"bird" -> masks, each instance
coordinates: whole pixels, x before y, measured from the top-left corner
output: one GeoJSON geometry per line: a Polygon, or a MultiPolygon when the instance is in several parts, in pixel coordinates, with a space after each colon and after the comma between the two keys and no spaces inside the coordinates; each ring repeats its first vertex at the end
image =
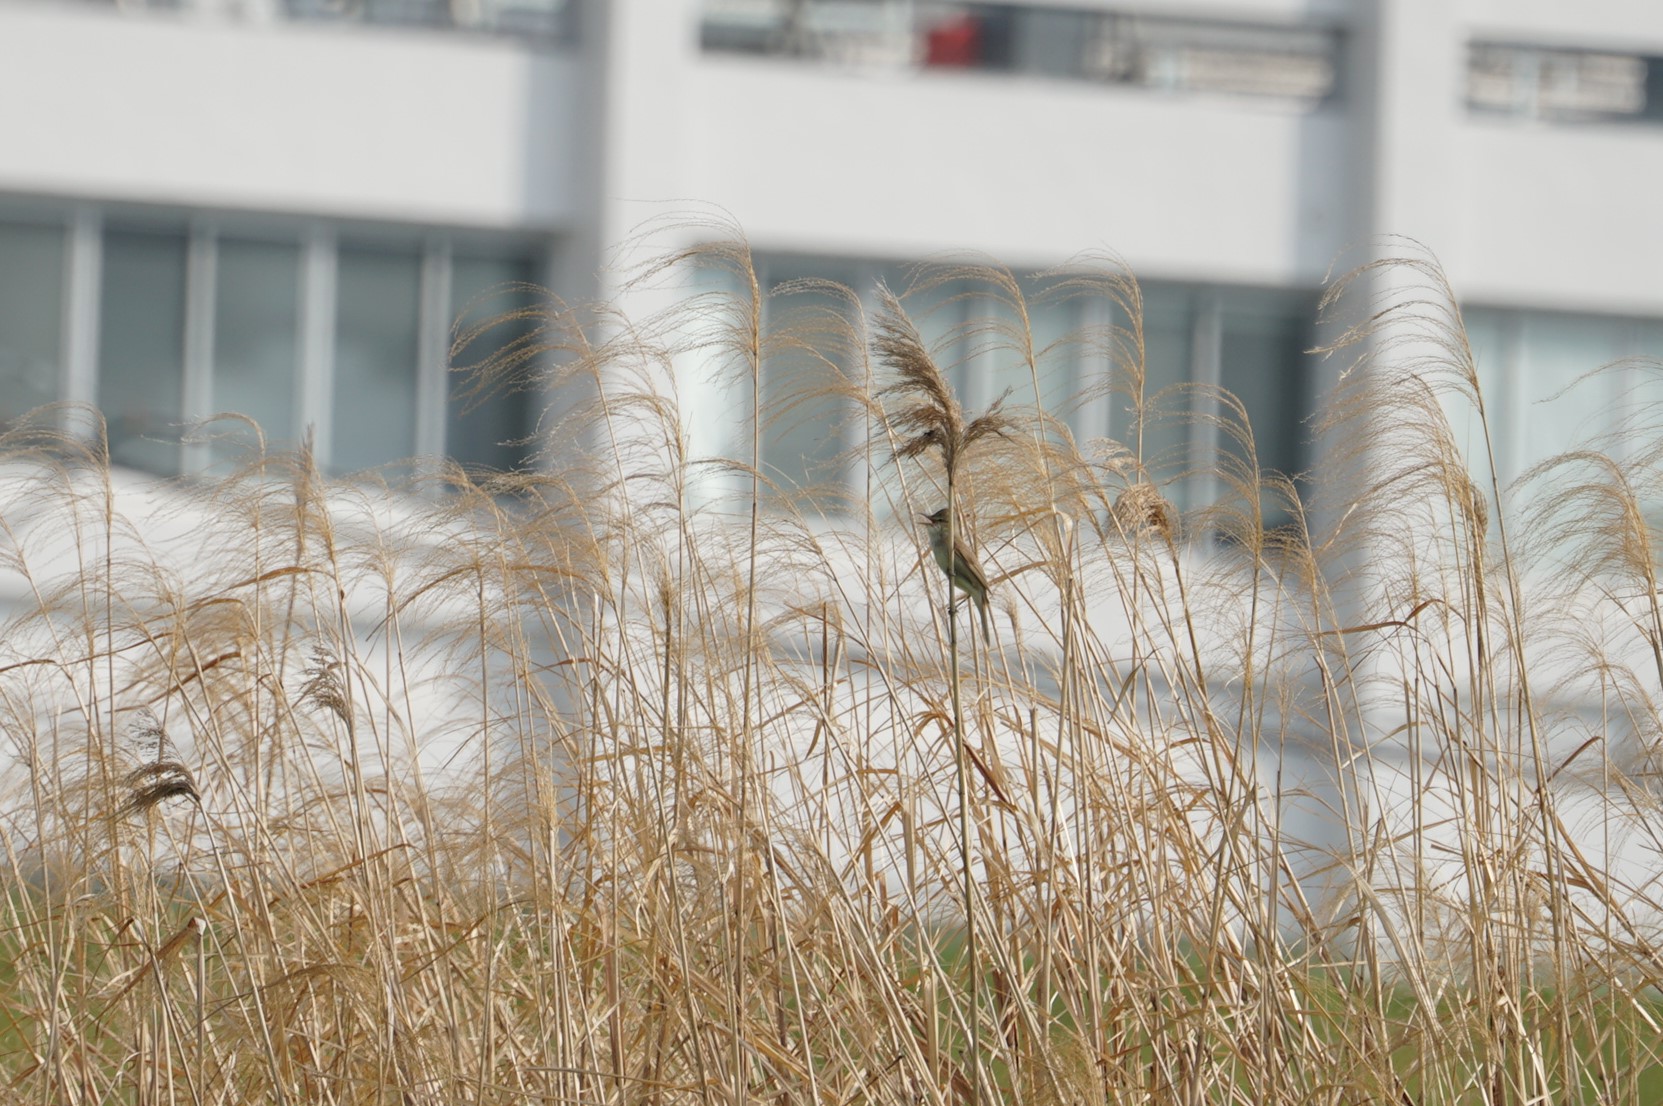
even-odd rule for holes
{"type": "MultiPolygon", "coordinates": [[[[931,547],[936,561],[942,572],[949,578],[951,585],[965,592],[979,608],[985,640],[989,637],[989,618],[987,604],[988,582],[972,548],[963,538],[963,527],[957,527],[949,556],[948,508],[942,507],[929,516],[920,516],[928,530],[931,547]]],[[[954,610],[950,590],[949,615],[954,610]]]]}

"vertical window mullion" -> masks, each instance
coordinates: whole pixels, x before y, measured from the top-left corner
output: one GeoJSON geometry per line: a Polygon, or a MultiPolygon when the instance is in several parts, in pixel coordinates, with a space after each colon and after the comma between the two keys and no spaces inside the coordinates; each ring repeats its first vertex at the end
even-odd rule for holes
{"type": "Polygon", "coordinates": [[[1624,398],[1646,396],[1647,379],[1646,354],[1651,327],[1643,321],[1636,320],[1629,326],[1622,365],[1614,372],[1607,375],[1609,418],[1604,429],[1611,442],[1611,449],[1619,462],[1629,463],[1635,460],[1637,442],[1634,433],[1635,420],[1630,419],[1631,412],[1624,398]]]}
{"type": "Polygon", "coordinates": [[[64,386],[64,337],[67,306],[65,293],[69,237],[63,219],[51,225],[0,221],[0,389],[0,422],[8,423],[36,408],[61,400],[64,386]]]}
{"type": "Polygon", "coordinates": [[[419,458],[436,462],[446,456],[446,421],[448,394],[450,311],[452,280],[452,251],[448,237],[438,236],[427,241],[422,258],[419,326],[420,330],[417,399],[416,453],[419,458]]]}
{"type": "Polygon", "coordinates": [[[334,373],[337,245],[335,235],[329,228],[320,225],[310,228],[303,241],[299,317],[301,354],[296,407],[300,416],[298,429],[304,437],[310,431],[316,463],[322,468],[328,466],[332,429],[330,413],[334,373]]]}
{"type": "MultiPolygon", "coordinates": [[[[870,334],[864,328],[875,316],[877,304],[875,290],[881,278],[881,270],[875,263],[865,262],[857,264],[852,275],[852,290],[857,298],[850,306],[853,324],[862,327],[859,344],[854,355],[858,360],[848,368],[849,373],[864,372],[864,359],[870,357],[870,334]]],[[[840,447],[848,460],[839,475],[839,483],[859,501],[866,501],[868,488],[855,486],[857,480],[864,480],[865,467],[860,460],[860,449],[869,436],[868,420],[849,410],[840,447]]],[[[860,385],[858,390],[870,394],[863,381],[850,381],[860,385]]]]}
{"type": "Polygon", "coordinates": [[[102,275],[102,215],[96,207],[84,206],[76,209],[68,225],[67,256],[64,271],[64,309],[63,313],[61,399],[75,406],[66,413],[64,430],[78,437],[90,437],[94,429],[85,412],[98,403],[97,386],[100,302],[102,275]]]}
{"type": "Polygon", "coordinates": [[[978,289],[964,299],[960,320],[963,326],[963,336],[960,343],[963,389],[961,393],[968,418],[980,413],[992,400],[995,394],[994,383],[1003,336],[992,328],[998,324],[998,298],[992,293],[978,289]]]}
{"type": "MultiPolygon", "coordinates": [[[[217,256],[217,231],[210,223],[194,224],[190,231],[186,264],[185,339],[183,355],[183,416],[187,429],[215,414],[212,383],[217,256]]],[[[209,462],[207,442],[190,440],[194,436],[187,433],[181,443],[181,472],[201,472],[209,462]]]]}
{"type": "Polygon", "coordinates": [[[1085,445],[1094,439],[1111,437],[1114,430],[1112,415],[1113,401],[1109,377],[1113,370],[1111,348],[1114,311],[1111,302],[1104,296],[1091,296],[1081,302],[1078,320],[1083,340],[1078,344],[1074,364],[1074,394],[1078,396],[1087,389],[1094,389],[1094,397],[1079,409],[1075,433],[1082,452],[1089,452],[1085,445]]]}
{"type": "MultiPolygon", "coordinates": [[[[767,394],[765,390],[771,383],[772,366],[764,356],[758,363],[749,364],[743,377],[744,401],[749,411],[749,417],[741,431],[742,436],[735,444],[730,456],[743,459],[744,464],[753,465],[766,476],[770,475],[765,458],[768,444],[765,435],[767,411],[767,394]]],[[[760,350],[766,352],[768,328],[775,314],[770,302],[771,265],[767,258],[759,258],[752,255],[752,276],[758,289],[754,319],[748,318],[746,322],[762,335],[760,350]]],[[[748,498],[752,493],[752,483],[737,474],[742,470],[736,470],[736,495],[748,498]]],[[[741,281],[740,290],[741,302],[748,311],[750,305],[751,289],[741,281]]]]}
{"type": "MultiPolygon", "coordinates": [[[[1503,432],[1495,436],[1501,444],[1494,461],[1497,483],[1505,488],[1517,475],[1518,459],[1528,455],[1529,429],[1525,405],[1519,401],[1526,393],[1524,318],[1521,312],[1511,311],[1505,313],[1501,327],[1500,406],[1503,432]]],[[[1483,447],[1481,439],[1469,446],[1469,450],[1483,447]]]]}
{"type": "Polygon", "coordinates": [[[1215,293],[1205,293],[1198,297],[1192,323],[1191,366],[1190,379],[1197,389],[1192,392],[1187,464],[1195,491],[1194,507],[1212,506],[1219,494],[1217,475],[1219,438],[1217,389],[1222,385],[1222,362],[1223,312],[1219,296],[1215,293]]]}

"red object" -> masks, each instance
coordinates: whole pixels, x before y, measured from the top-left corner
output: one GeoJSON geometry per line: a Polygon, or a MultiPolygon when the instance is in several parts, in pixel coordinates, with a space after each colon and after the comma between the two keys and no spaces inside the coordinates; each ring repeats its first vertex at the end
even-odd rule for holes
{"type": "Polygon", "coordinates": [[[982,49],[982,29],[980,20],[970,15],[960,15],[932,26],[926,33],[924,65],[935,67],[974,67],[980,62],[982,49]]]}

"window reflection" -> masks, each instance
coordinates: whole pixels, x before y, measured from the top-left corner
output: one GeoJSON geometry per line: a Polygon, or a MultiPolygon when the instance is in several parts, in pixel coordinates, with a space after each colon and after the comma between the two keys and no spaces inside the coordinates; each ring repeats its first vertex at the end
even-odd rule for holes
{"type": "Polygon", "coordinates": [[[165,475],[179,472],[185,303],[186,241],[183,233],[111,230],[104,237],[99,344],[98,401],[107,423],[112,462],[165,475]]]}
{"type": "Polygon", "coordinates": [[[843,451],[851,410],[840,394],[845,374],[857,368],[859,351],[849,342],[851,301],[825,287],[793,282],[831,276],[846,284],[854,274],[847,269],[832,273],[807,271],[785,264],[769,268],[766,281],[770,294],[765,306],[767,330],[781,339],[763,365],[762,392],[765,419],[762,435],[762,465],[765,477],[786,494],[818,486],[839,484],[837,463],[843,451]]]}
{"type": "MultiPolygon", "coordinates": [[[[1232,491],[1213,476],[1225,456],[1246,462],[1249,448],[1226,431],[1214,390],[1196,384],[1221,386],[1243,404],[1251,427],[1253,455],[1261,475],[1301,476],[1309,461],[1308,419],[1315,401],[1310,354],[1317,311],[1315,292],[1299,289],[1254,289],[1162,282],[1143,287],[1143,383],[1139,397],[1129,319],[1107,296],[1092,298],[1043,278],[1019,278],[1025,321],[1005,289],[977,275],[801,258],[762,260],[764,284],[776,292],[789,279],[835,280],[862,289],[882,280],[903,291],[901,304],[969,415],[1008,392],[1008,403],[1017,411],[1038,406],[1068,427],[1086,453],[1093,439],[1109,434],[1137,460],[1125,477],[1155,481],[1181,509],[1205,507],[1232,491]],[[1126,340],[1105,346],[1102,324],[1118,326],[1126,340]],[[1027,340],[1031,341],[1036,364],[1029,366],[1027,340]],[[1114,391],[1106,396],[1105,371],[1114,391]]],[[[796,331],[806,350],[781,341],[765,368],[764,394],[772,420],[763,432],[763,465],[771,476],[792,487],[829,479],[841,442],[838,430],[848,410],[826,391],[838,363],[836,336],[825,323],[847,308],[841,297],[804,291],[769,299],[769,332],[796,331]]],[[[1265,526],[1288,521],[1275,496],[1265,500],[1265,526]]]]}
{"type": "MultiPolygon", "coordinates": [[[[1518,322],[1509,313],[1477,310],[1463,312],[1464,330],[1476,370],[1480,390],[1494,417],[1505,418],[1504,407],[1519,400],[1505,384],[1506,367],[1511,360],[1517,338],[1518,322]]],[[[1445,389],[1438,397],[1456,447],[1460,450],[1471,477],[1481,486],[1489,486],[1493,475],[1489,466],[1490,447],[1486,440],[1485,429],[1472,402],[1454,389],[1445,389]]]]}
{"type": "Polygon", "coordinates": [[[531,441],[541,410],[541,394],[536,385],[538,359],[525,348],[539,321],[534,315],[540,299],[533,287],[537,274],[533,260],[523,258],[458,257],[453,260],[450,316],[455,322],[453,335],[466,344],[453,351],[447,408],[446,453],[463,464],[504,471],[518,467],[535,447],[531,441]],[[487,388],[476,372],[485,367],[500,379],[487,388]]]}
{"type": "Polygon", "coordinates": [[[61,327],[64,274],[64,231],[58,227],[0,224],[0,420],[10,422],[33,408],[58,399],[58,374],[61,363],[61,327]]]}
{"type": "Polygon", "coordinates": [[[1003,396],[1011,407],[1032,408],[1037,404],[1053,417],[1066,419],[1075,408],[1079,390],[1077,342],[1067,340],[1078,335],[1079,305],[1077,301],[1042,297],[1040,285],[1024,280],[1020,289],[1026,324],[1008,289],[988,286],[969,303],[972,320],[968,343],[980,382],[976,392],[968,394],[971,403],[978,411],[1003,396]],[[1030,340],[1035,364],[1029,364],[1030,340]]]}
{"type": "Polygon", "coordinates": [[[1468,47],[1466,103],[1473,112],[1564,122],[1657,122],[1663,118],[1663,58],[1650,55],[1474,40],[1468,47]]]}
{"type": "MultiPolygon", "coordinates": [[[[1186,475],[1190,467],[1189,447],[1190,435],[1189,412],[1192,396],[1181,387],[1193,378],[1195,314],[1194,296],[1187,290],[1174,287],[1150,287],[1143,289],[1143,320],[1144,358],[1141,402],[1135,394],[1119,396],[1112,431],[1137,456],[1144,476],[1161,483],[1186,475]]],[[[1115,366],[1116,374],[1127,390],[1136,388],[1135,366],[1115,366]]],[[[1181,508],[1187,505],[1177,487],[1167,493],[1181,508]]]]}
{"type": "Polygon", "coordinates": [[[1484,450],[1494,447],[1500,479],[1505,485],[1518,479],[1537,464],[1580,445],[1616,446],[1603,438],[1621,429],[1621,415],[1628,405],[1627,386],[1639,382],[1613,367],[1626,358],[1647,356],[1648,325],[1636,320],[1607,317],[1470,308],[1463,313],[1466,332],[1476,360],[1490,420],[1490,442],[1477,437],[1476,415],[1470,413],[1454,427],[1475,471],[1482,467],[1484,450]]]}
{"type": "MultiPolygon", "coordinates": [[[[297,440],[295,410],[298,374],[300,250],[295,244],[221,238],[217,249],[212,405],[215,412],[236,412],[254,419],[271,450],[291,449],[297,440]]],[[[222,437],[217,452],[226,456],[236,443],[246,447],[255,444],[250,433],[237,425],[222,423],[213,428],[222,437]]]]}
{"type": "Polygon", "coordinates": [[[1576,445],[1589,442],[1614,429],[1615,373],[1592,373],[1627,356],[1633,327],[1620,320],[1532,313],[1524,315],[1518,347],[1518,397],[1524,401],[1508,413],[1514,431],[1508,479],[1515,479],[1536,464],[1576,445]]]}
{"type": "MultiPolygon", "coordinates": [[[[1224,298],[1220,358],[1222,387],[1241,401],[1246,411],[1259,472],[1294,476],[1304,468],[1306,428],[1304,421],[1312,406],[1309,357],[1305,352],[1312,344],[1312,327],[1316,314],[1315,298],[1302,295],[1246,294],[1224,298]]],[[[1246,454],[1239,444],[1226,441],[1224,445],[1245,461],[1246,454]]]]}
{"type": "Polygon", "coordinates": [[[421,285],[421,264],[418,252],[342,245],[338,257],[336,325],[330,463],[338,471],[358,471],[412,456],[415,450],[421,285]]]}
{"type": "Polygon", "coordinates": [[[897,267],[889,273],[889,287],[899,295],[901,306],[908,319],[917,330],[923,343],[960,398],[968,396],[971,373],[970,361],[973,344],[967,332],[977,307],[970,286],[964,281],[943,279],[929,270],[919,271],[897,267]]]}

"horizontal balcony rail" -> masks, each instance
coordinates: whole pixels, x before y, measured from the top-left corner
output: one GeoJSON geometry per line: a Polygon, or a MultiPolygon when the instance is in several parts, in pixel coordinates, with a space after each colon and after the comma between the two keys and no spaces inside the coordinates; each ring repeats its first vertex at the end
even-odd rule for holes
{"type": "Polygon", "coordinates": [[[107,8],[126,13],[173,13],[254,24],[291,23],[335,23],[427,28],[528,37],[563,44],[575,41],[577,25],[575,0],[81,0],[80,7],[107,8]]]}
{"type": "Polygon", "coordinates": [[[1603,51],[1490,41],[1473,41],[1468,45],[1466,103],[1473,113],[1555,122],[1618,122],[1663,123],[1663,57],[1616,51],[1603,51]]]}
{"type": "Polygon", "coordinates": [[[706,0],[700,40],[705,52],[787,57],[855,67],[957,69],[1047,77],[1169,92],[1192,92],[1279,99],[1314,108],[1335,98],[1340,91],[1342,31],[1335,26],[1174,18],[1118,9],[1053,8],[1023,4],[921,2],[917,0],[706,0]]]}

